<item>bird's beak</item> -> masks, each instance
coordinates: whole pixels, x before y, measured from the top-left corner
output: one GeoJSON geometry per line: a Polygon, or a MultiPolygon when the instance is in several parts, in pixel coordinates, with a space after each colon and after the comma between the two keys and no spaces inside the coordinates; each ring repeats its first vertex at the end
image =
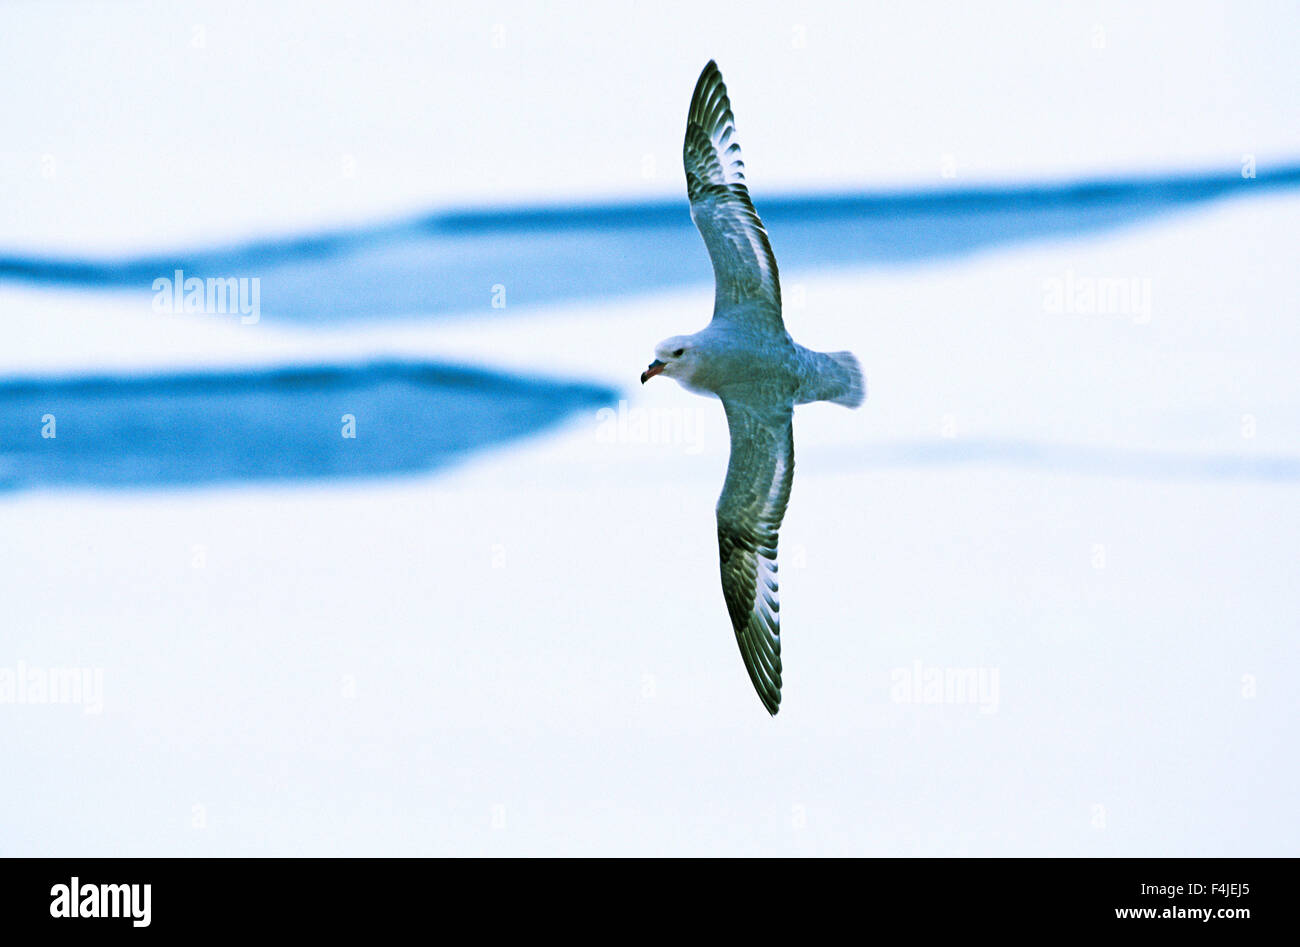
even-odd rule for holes
{"type": "Polygon", "coordinates": [[[644,385],[648,379],[662,373],[667,364],[657,359],[648,366],[647,370],[642,373],[640,377],[641,383],[644,385]]]}

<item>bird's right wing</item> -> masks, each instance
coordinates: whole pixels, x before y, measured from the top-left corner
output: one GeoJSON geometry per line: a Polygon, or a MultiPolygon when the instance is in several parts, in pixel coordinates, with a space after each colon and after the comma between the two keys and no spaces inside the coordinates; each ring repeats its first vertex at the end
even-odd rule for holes
{"type": "Polygon", "coordinates": [[[716,63],[711,60],[700,75],[690,105],[683,153],[691,215],[708,248],[715,275],[715,318],[727,318],[730,312],[743,312],[745,319],[765,330],[784,334],[778,270],[765,227],[753,207],[745,181],[744,168],[728,95],[716,63]]]}
{"type": "Polygon", "coordinates": [[[781,673],[777,557],[778,532],[788,503],[793,476],[794,460],[791,407],[766,409],[723,397],[730,432],[731,450],[725,484],[716,509],[723,593],[741,654],[753,685],[769,713],[776,715],[781,697],[781,673]]]}

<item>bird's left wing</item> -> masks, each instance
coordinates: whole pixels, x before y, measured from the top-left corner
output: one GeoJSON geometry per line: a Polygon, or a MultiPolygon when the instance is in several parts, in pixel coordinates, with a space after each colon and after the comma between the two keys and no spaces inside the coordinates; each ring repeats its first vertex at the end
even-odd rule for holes
{"type": "Polygon", "coordinates": [[[792,407],[766,408],[723,396],[732,448],[727,474],[716,509],[723,593],[742,657],[754,687],[767,710],[775,716],[781,699],[781,673],[777,557],[778,533],[789,499],[794,467],[792,407]]]}
{"type": "Polygon", "coordinates": [[[698,80],[690,107],[683,151],[691,215],[707,246],[715,274],[715,318],[728,318],[733,311],[743,312],[745,320],[764,330],[784,334],[778,270],[767,232],[751,201],[745,180],[744,166],[727,91],[715,62],[709,61],[698,80]]]}

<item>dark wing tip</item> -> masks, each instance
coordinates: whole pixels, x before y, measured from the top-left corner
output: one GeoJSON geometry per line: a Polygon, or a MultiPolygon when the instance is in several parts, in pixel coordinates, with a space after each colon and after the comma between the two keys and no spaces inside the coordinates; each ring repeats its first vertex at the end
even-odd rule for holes
{"type": "Polygon", "coordinates": [[[693,203],[709,192],[715,192],[720,198],[737,197],[752,210],[745,185],[744,164],[736,138],[734,117],[726,87],[714,61],[710,60],[699,77],[689,106],[683,151],[688,187],[688,196],[693,203]],[[731,195],[731,188],[739,192],[731,195]]]}
{"type": "Polygon", "coordinates": [[[745,668],[757,695],[770,715],[777,715],[781,698],[782,672],[778,609],[760,587],[752,568],[746,565],[746,561],[752,562],[759,553],[754,538],[741,531],[730,528],[719,521],[719,546],[724,598],[745,668]],[[770,612],[763,609],[764,600],[769,603],[770,612]]]}
{"type": "Polygon", "coordinates": [[[705,102],[716,92],[720,92],[720,98],[727,99],[727,91],[721,72],[712,58],[706,65],[699,76],[693,96],[693,103],[696,107],[695,111],[697,119],[703,116],[705,102]]]}
{"type": "Polygon", "coordinates": [[[745,666],[756,694],[769,714],[774,717],[778,712],[781,699],[780,671],[775,672],[776,681],[767,680],[767,675],[773,673],[761,665],[762,660],[757,654],[746,651],[746,646],[742,642],[741,651],[745,666]]]}
{"type": "Polygon", "coordinates": [[[731,115],[730,104],[724,80],[715,62],[711,59],[701,72],[692,95],[691,107],[688,114],[688,121],[701,126],[711,136],[717,129],[734,120],[731,115]]]}
{"type": "Polygon", "coordinates": [[[714,61],[710,60],[700,74],[692,94],[691,107],[689,114],[690,119],[697,118],[700,110],[699,105],[706,96],[707,91],[713,84],[713,78],[716,74],[720,82],[721,76],[714,61]]]}
{"type": "Polygon", "coordinates": [[[763,698],[763,702],[765,707],[771,716],[774,717],[778,714],[780,707],[780,693],[778,692],[774,699],[767,698],[763,698]]]}

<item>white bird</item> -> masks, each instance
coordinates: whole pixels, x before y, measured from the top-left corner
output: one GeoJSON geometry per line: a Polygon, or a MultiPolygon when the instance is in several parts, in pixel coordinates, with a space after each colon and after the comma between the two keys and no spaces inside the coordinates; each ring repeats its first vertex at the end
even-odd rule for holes
{"type": "Polygon", "coordinates": [[[728,94],[715,61],[709,61],[698,79],[690,107],[684,145],[684,160],[691,215],[707,246],[715,274],[715,305],[711,323],[699,333],[669,338],[656,345],[655,359],[641,376],[642,384],[655,375],[671,376],[689,391],[720,398],[727,418],[731,443],[729,467],[716,509],[723,593],[742,657],[753,685],[769,713],[776,715],[782,695],[777,560],[778,533],[790,495],[794,466],[792,422],[793,405],[825,400],[856,409],[866,397],[865,384],[858,360],[851,352],[819,353],[795,344],[784,327],[777,266],[765,228],[750,200],[728,94]]]}

